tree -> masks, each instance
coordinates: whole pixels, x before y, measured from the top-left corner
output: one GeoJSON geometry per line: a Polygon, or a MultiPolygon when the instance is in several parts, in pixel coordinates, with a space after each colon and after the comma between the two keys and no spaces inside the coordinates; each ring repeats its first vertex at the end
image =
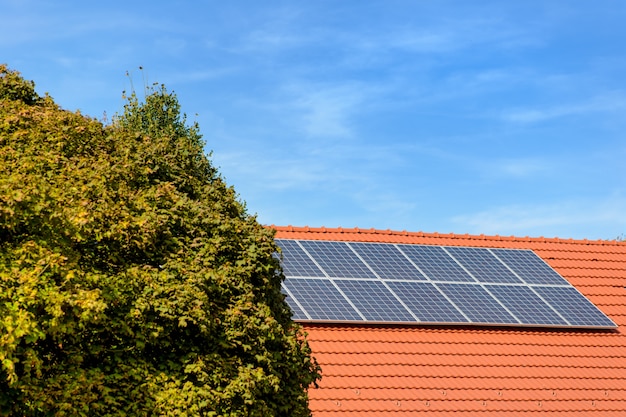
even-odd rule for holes
{"type": "Polygon", "coordinates": [[[59,108],[49,96],[37,96],[33,84],[5,66],[0,66],[0,299],[0,415],[21,416],[230,416],[307,415],[307,388],[319,378],[319,371],[299,326],[293,323],[279,286],[282,278],[272,231],[258,224],[205,156],[197,124],[188,126],[175,95],[160,86],[153,86],[142,103],[131,93],[123,112],[106,126],[97,120],[59,108]]]}

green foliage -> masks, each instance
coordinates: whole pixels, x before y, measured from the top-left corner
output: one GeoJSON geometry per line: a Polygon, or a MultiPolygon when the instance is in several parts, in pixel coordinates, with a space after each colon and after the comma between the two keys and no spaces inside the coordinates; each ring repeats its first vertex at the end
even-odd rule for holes
{"type": "Polygon", "coordinates": [[[0,65],[0,100],[4,100],[21,101],[30,105],[34,104],[39,98],[35,91],[35,87],[34,82],[22,79],[19,73],[15,71],[11,71],[4,65],[0,65]]]}
{"type": "Polygon", "coordinates": [[[290,320],[290,312],[280,292],[281,276],[272,231],[261,226],[245,209],[206,158],[197,126],[188,127],[175,96],[162,87],[152,89],[142,104],[131,94],[124,111],[110,126],[58,107],[51,98],[36,96],[33,83],[23,80],[18,73],[0,65],[0,311],[0,416],[307,416],[307,387],[319,378],[318,370],[300,328],[290,320]]]}

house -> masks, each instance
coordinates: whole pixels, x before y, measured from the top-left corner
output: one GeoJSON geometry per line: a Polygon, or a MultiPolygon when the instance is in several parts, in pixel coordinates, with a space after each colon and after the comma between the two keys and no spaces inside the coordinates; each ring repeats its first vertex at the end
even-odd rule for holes
{"type": "Polygon", "coordinates": [[[531,250],[563,277],[613,322],[615,328],[583,328],[543,326],[438,324],[379,324],[303,321],[314,356],[322,367],[322,378],[318,387],[309,389],[310,405],[314,417],[395,416],[524,415],[626,416],[626,246],[625,242],[539,238],[416,233],[379,230],[274,226],[277,239],[327,241],[372,242],[453,247],[505,248],[531,250]]]}

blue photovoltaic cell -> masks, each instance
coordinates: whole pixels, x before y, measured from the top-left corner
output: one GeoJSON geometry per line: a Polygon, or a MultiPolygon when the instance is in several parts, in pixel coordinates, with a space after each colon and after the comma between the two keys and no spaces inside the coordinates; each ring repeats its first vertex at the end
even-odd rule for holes
{"type": "Polygon", "coordinates": [[[396,279],[427,280],[394,245],[390,244],[364,243],[350,243],[350,245],[359,255],[376,273],[381,279],[396,279]]]}
{"type": "Polygon", "coordinates": [[[446,247],[445,249],[475,277],[479,282],[490,283],[522,283],[522,281],[517,277],[499,260],[486,248],[452,247],[446,247]]]}
{"type": "Polygon", "coordinates": [[[534,290],[538,293],[562,315],[571,325],[576,326],[609,327],[615,327],[616,325],[573,287],[534,287],[534,290]]]}
{"type": "Polygon", "coordinates": [[[313,320],[363,321],[361,317],[335,287],[330,280],[324,279],[291,278],[286,280],[283,284],[299,302],[313,320]]]}
{"type": "Polygon", "coordinates": [[[386,283],[394,292],[398,298],[400,298],[419,320],[424,322],[445,323],[456,323],[467,322],[467,319],[435,288],[433,284],[424,282],[404,281],[390,281],[386,283]]]}
{"type": "Polygon", "coordinates": [[[571,285],[532,251],[528,250],[500,249],[491,249],[494,254],[505,263],[519,276],[527,283],[531,284],[560,285],[571,285]]]}
{"type": "Polygon", "coordinates": [[[311,259],[298,244],[297,241],[289,240],[276,240],[277,245],[282,249],[282,265],[285,276],[306,277],[324,277],[323,273],[315,264],[311,259]]]}
{"type": "Polygon", "coordinates": [[[285,300],[291,309],[292,311],[292,320],[305,320],[308,318],[307,317],[303,310],[295,303],[293,299],[283,288],[282,292],[286,295],[286,299],[285,300]]]}
{"type": "Polygon", "coordinates": [[[315,241],[300,241],[307,251],[316,261],[328,275],[332,277],[355,278],[375,278],[375,276],[350,248],[345,242],[315,241]]]}
{"type": "Polygon", "coordinates": [[[451,284],[443,283],[437,285],[444,293],[472,322],[479,323],[518,324],[519,322],[512,316],[485,290],[480,285],[474,284],[451,284]]]}
{"type": "Polygon", "coordinates": [[[516,286],[495,285],[488,286],[488,290],[520,320],[523,324],[550,325],[567,325],[567,323],[549,306],[529,288],[524,286],[516,286]]]}
{"type": "Polygon", "coordinates": [[[441,247],[435,246],[399,245],[398,247],[412,260],[427,277],[434,281],[459,282],[477,282],[458,265],[441,247]]]}
{"type": "Polygon", "coordinates": [[[416,321],[406,309],[380,281],[350,280],[335,280],[335,284],[340,287],[345,294],[369,321],[398,322],[414,322],[416,321]]]}

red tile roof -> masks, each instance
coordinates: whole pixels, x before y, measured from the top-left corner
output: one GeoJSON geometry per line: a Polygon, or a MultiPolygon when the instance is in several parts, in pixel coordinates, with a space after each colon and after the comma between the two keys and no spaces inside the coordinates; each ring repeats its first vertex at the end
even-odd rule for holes
{"type": "Polygon", "coordinates": [[[347,325],[305,324],[309,342],[322,369],[322,379],[318,388],[310,388],[310,404],[314,417],[407,416],[425,413],[429,416],[474,415],[590,415],[599,416],[626,415],[626,302],[626,243],[614,241],[567,240],[550,238],[529,238],[400,232],[385,230],[343,229],[273,226],[277,231],[277,238],[294,239],[384,242],[502,248],[521,248],[533,250],[613,320],[620,327],[609,331],[448,326],[347,325]]]}

